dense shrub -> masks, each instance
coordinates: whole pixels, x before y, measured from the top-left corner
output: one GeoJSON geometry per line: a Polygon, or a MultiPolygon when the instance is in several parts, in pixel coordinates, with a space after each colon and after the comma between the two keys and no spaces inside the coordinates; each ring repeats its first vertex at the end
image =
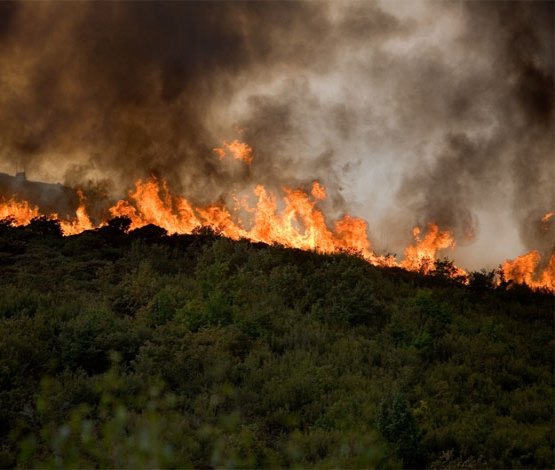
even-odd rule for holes
{"type": "Polygon", "coordinates": [[[508,286],[495,287],[492,272],[473,273],[469,287],[451,280],[452,262],[440,259],[436,275],[429,277],[396,269],[378,269],[349,254],[325,255],[226,239],[207,229],[192,235],[170,236],[153,225],[130,232],[126,219],[116,219],[102,229],[67,238],[60,237],[59,225],[38,218],[27,228],[15,228],[8,222],[0,224],[0,466],[5,467],[239,467],[244,468],[285,466],[343,468],[428,467],[432,468],[553,467],[553,296],[508,286]]]}

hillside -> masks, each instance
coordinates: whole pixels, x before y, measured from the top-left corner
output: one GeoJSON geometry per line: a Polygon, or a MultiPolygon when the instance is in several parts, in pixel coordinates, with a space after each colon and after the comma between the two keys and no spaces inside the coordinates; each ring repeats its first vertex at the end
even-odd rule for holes
{"type": "Polygon", "coordinates": [[[516,285],[493,286],[490,273],[474,273],[467,287],[441,274],[451,266],[446,261],[433,277],[394,268],[378,268],[351,254],[326,255],[223,238],[205,229],[191,235],[167,236],[162,229],[149,225],[126,234],[128,222],[120,217],[101,229],[63,238],[56,222],[38,219],[25,228],[0,224],[0,467],[74,467],[304,467],[550,468],[554,467],[554,296],[516,285]]]}

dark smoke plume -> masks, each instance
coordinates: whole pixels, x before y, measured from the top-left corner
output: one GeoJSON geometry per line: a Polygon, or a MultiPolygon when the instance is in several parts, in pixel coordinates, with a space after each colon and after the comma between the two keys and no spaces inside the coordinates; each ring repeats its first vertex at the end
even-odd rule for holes
{"type": "Polygon", "coordinates": [[[284,186],[308,186],[317,178],[329,189],[325,208],[332,217],[348,210],[369,220],[371,229],[382,226],[383,244],[396,251],[406,242],[413,224],[433,221],[455,232],[460,245],[480,234],[483,217],[508,210],[526,248],[552,249],[553,228],[538,227],[538,220],[555,206],[553,136],[554,2],[371,2],[346,0],[341,2],[0,2],[0,161],[3,171],[25,168],[34,178],[88,187],[96,194],[119,196],[138,178],[159,175],[197,204],[229,199],[231,192],[262,183],[275,190],[284,186]],[[219,161],[212,148],[238,137],[255,150],[252,166],[219,161]]]}
{"type": "Polygon", "coordinates": [[[162,175],[175,185],[195,181],[198,186],[225,184],[227,176],[212,151],[213,145],[221,143],[210,133],[211,105],[231,95],[238,82],[246,83],[266,67],[280,62],[297,68],[310,53],[311,44],[301,39],[322,36],[326,23],[319,6],[311,3],[201,2],[145,2],[73,3],[3,3],[0,27],[0,71],[3,77],[0,116],[2,131],[0,149],[4,157],[32,169],[47,157],[54,164],[74,163],[68,174],[72,182],[93,169],[118,180],[127,182],[154,173],[162,175]],[[284,40],[292,37],[298,38],[293,42],[284,40]]]}

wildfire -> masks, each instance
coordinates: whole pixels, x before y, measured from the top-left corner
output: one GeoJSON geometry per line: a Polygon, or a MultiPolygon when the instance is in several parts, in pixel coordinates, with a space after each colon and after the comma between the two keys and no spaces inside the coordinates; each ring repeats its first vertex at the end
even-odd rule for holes
{"type": "Polygon", "coordinates": [[[342,251],[350,251],[358,253],[367,260],[378,261],[377,257],[372,253],[367,235],[367,224],[362,219],[346,216],[335,223],[335,230],[329,230],[323,213],[315,207],[317,202],[325,197],[325,188],[318,183],[314,181],[311,192],[312,198],[306,193],[300,189],[294,190],[285,187],[283,200],[284,206],[282,212],[278,211],[278,206],[275,196],[268,193],[264,187],[260,185],[254,190],[258,200],[255,212],[254,227],[248,232],[247,237],[253,240],[269,243],[276,243],[295,248],[315,250],[324,253],[332,253],[342,251]]]}
{"type": "Polygon", "coordinates": [[[223,147],[217,147],[213,149],[220,159],[224,159],[228,154],[233,158],[244,162],[248,164],[251,164],[253,160],[252,149],[248,144],[239,141],[236,139],[229,143],[224,141],[223,147]]]}
{"type": "Polygon", "coordinates": [[[79,196],[80,203],[76,211],[76,219],[65,221],[60,219],[57,214],[53,214],[51,218],[59,219],[62,230],[65,235],[73,235],[78,234],[84,231],[93,229],[94,227],[87,213],[86,206],[86,200],[83,191],[77,190],[78,198],[79,196]]]}
{"type": "Polygon", "coordinates": [[[128,200],[120,200],[108,210],[112,216],[127,216],[131,221],[130,230],[149,224],[157,225],[165,229],[170,233],[190,233],[196,228],[200,227],[201,223],[195,214],[192,207],[185,198],[171,195],[166,182],[159,183],[157,179],[153,178],[145,182],[138,180],[135,186],[135,190],[130,192],[128,200]]]}
{"type": "Polygon", "coordinates": [[[503,263],[501,267],[503,275],[506,281],[512,281],[516,283],[525,284],[533,288],[537,288],[546,287],[555,291],[555,254],[552,255],[545,269],[537,274],[541,258],[540,254],[534,250],[518,257],[514,260],[508,260],[503,263]]]}
{"type": "Polygon", "coordinates": [[[201,227],[210,227],[233,239],[246,238],[257,242],[276,243],[289,247],[328,253],[343,251],[355,252],[369,260],[380,260],[372,252],[366,232],[367,226],[364,220],[349,216],[345,216],[335,223],[335,230],[329,230],[323,213],[315,207],[317,202],[325,197],[325,188],[317,182],[313,183],[310,195],[299,189],[284,188],[284,194],[281,201],[259,184],[254,191],[257,202],[254,208],[249,206],[247,198],[235,199],[236,205],[252,215],[252,226],[248,228],[240,225],[225,207],[216,205],[205,207],[193,207],[185,198],[171,195],[165,182],[159,183],[157,179],[153,178],[146,181],[138,180],[134,191],[130,192],[128,200],[121,200],[109,209],[110,215],[130,217],[132,230],[148,224],[154,224],[164,228],[170,233],[190,233],[195,229],[201,227]]]}
{"type": "Polygon", "coordinates": [[[428,223],[428,230],[423,239],[420,239],[420,228],[416,226],[413,230],[413,236],[416,242],[414,245],[408,246],[405,250],[405,259],[400,265],[408,270],[421,271],[427,274],[433,270],[436,257],[439,250],[455,247],[455,241],[452,235],[449,231],[441,231],[438,225],[432,223],[428,223]]]}
{"type": "MultiPolygon", "coordinates": [[[[169,233],[188,234],[201,227],[210,227],[225,236],[236,240],[243,238],[253,241],[325,253],[347,252],[357,254],[372,264],[382,266],[396,266],[429,274],[435,270],[437,257],[443,250],[455,248],[456,244],[452,233],[442,229],[436,224],[428,222],[425,233],[418,226],[413,229],[414,242],[405,249],[403,261],[399,262],[392,257],[379,256],[374,253],[367,232],[367,222],[347,214],[330,226],[318,205],[326,196],[326,189],[318,181],[314,181],[310,190],[283,188],[282,195],[276,195],[261,185],[256,186],[251,196],[234,197],[234,208],[231,212],[224,205],[194,206],[184,197],[172,194],[166,182],[153,177],[147,180],[138,180],[126,199],[118,200],[108,211],[111,216],[125,216],[131,220],[130,230],[153,224],[163,228],[169,233]],[[241,220],[240,213],[246,214],[246,224],[241,220]],[[255,199],[255,204],[250,206],[249,201],[255,199]]],[[[536,250],[502,264],[501,271],[505,280],[526,284],[534,288],[547,288],[555,291],[555,255],[551,257],[544,270],[540,271],[541,257],[536,250]]],[[[26,225],[34,218],[41,215],[40,210],[25,201],[12,199],[0,201],[0,219],[10,218],[14,225],[26,225]]],[[[80,202],[74,218],[59,221],[64,235],[72,235],[100,227],[92,222],[87,210],[87,202],[83,193],[78,191],[80,202]]],[[[450,275],[459,279],[469,278],[467,271],[452,265],[450,275]]],[[[58,214],[49,214],[48,218],[59,219],[58,214]]]]}
{"type": "Polygon", "coordinates": [[[40,214],[38,207],[32,206],[26,201],[17,201],[13,198],[6,200],[0,200],[0,219],[13,219],[12,223],[16,225],[28,225],[32,219],[39,216],[40,214]]]}

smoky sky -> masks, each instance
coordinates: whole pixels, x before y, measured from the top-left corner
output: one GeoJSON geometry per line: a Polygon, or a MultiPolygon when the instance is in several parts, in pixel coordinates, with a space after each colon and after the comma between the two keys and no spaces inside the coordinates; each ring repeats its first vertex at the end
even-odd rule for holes
{"type": "MultiPolygon", "coordinates": [[[[219,179],[218,162],[211,155],[212,138],[208,124],[211,104],[231,93],[232,80],[241,80],[241,75],[287,56],[294,62],[303,61],[303,46],[297,47],[294,56],[288,52],[289,45],[274,45],[301,21],[318,17],[318,12],[309,4],[292,4],[284,8],[275,3],[160,2],[64,3],[43,5],[34,3],[2,3],[3,19],[1,37],[3,87],[0,119],[6,126],[2,138],[3,157],[19,161],[31,169],[47,155],[55,155],[54,161],[75,162],[71,172],[77,177],[79,165],[84,171],[93,166],[108,176],[133,178],[154,172],[174,180],[180,171],[186,171],[201,179],[219,179]]],[[[318,34],[319,21],[308,21],[302,26],[307,35],[318,34]]]]}
{"type": "Polygon", "coordinates": [[[483,199],[507,198],[523,239],[528,248],[540,248],[544,251],[552,250],[555,236],[552,226],[538,238],[537,224],[541,217],[555,205],[555,173],[553,121],[554,97],[553,61],[554,57],[554,3],[530,3],[469,2],[464,4],[465,28],[460,40],[469,50],[468,57],[480,53],[491,57],[492,70],[485,73],[477,71],[469,80],[455,81],[447,97],[454,121],[461,119],[481,120],[487,114],[491,123],[489,132],[477,132],[462,125],[458,129],[445,132],[430,164],[404,177],[398,196],[401,202],[424,220],[433,220],[456,231],[458,240],[473,236],[478,228],[473,211],[488,202],[483,199]],[[510,182],[510,192],[503,189],[510,182]]]}
{"type": "Polygon", "coordinates": [[[369,220],[374,245],[395,249],[408,241],[411,226],[433,221],[455,232],[460,246],[486,240],[481,249],[487,262],[488,245],[500,244],[493,221],[502,219],[504,229],[516,235],[506,243],[547,252],[553,248],[554,226],[538,226],[541,216],[554,208],[553,100],[554,4],[550,2],[388,2],[0,2],[0,163],[4,172],[23,167],[34,178],[80,186],[96,180],[121,196],[133,181],[153,174],[167,179],[176,190],[201,203],[229,200],[231,193],[262,183],[276,190],[284,186],[307,187],[317,178],[329,189],[324,208],[332,218],[348,211],[369,220]],[[219,160],[212,149],[238,137],[253,147],[253,165],[219,160]]]}

